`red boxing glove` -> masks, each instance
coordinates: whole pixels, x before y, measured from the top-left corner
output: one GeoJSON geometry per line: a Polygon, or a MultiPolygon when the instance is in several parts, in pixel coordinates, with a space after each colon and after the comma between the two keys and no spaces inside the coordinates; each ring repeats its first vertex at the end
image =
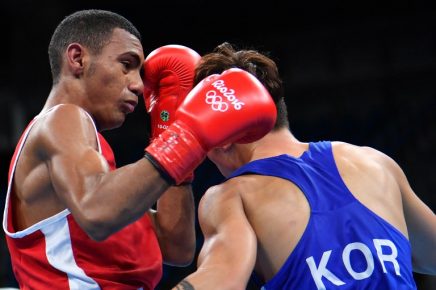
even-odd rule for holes
{"type": "MultiPolygon", "coordinates": [[[[152,140],[161,134],[174,120],[175,111],[180,104],[192,88],[195,71],[195,67],[202,57],[199,54],[190,48],[180,45],[166,45],[152,51],[146,58],[144,62],[144,100],[147,112],[150,114],[151,124],[151,138],[152,140]]],[[[193,181],[194,175],[192,171],[183,182],[188,183],[193,181]]]]}
{"type": "Polygon", "coordinates": [[[215,147],[229,143],[244,143],[253,142],[261,138],[269,132],[275,124],[277,112],[274,102],[265,87],[251,74],[240,69],[235,68],[224,71],[221,75],[211,75],[199,83],[189,94],[177,110],[174,123],[147,147],[145,156],[160,170],[164,178],[177,184],[183,181],[185,177],[203,161],[208,151],[215,147]]]}
{"type": "Polygon", "coordinates": [[[195,67],[201,58],[199,54],[193,50],[187,47],[179,45],[167,45],[156,49],[147,56],[144,62],[144,75],[143,79],[144,85],[144,100],[147,112],[150,114],[151,122],[151,139],[155,138],[166,129],[174,120],[174,114],[176,109],[193,87],[193,82],[195,71],[195,67]]]}

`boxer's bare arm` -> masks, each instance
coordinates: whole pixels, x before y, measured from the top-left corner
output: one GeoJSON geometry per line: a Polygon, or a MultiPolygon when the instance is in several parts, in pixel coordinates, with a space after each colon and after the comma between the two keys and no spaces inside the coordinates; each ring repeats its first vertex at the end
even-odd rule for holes
{"type": "Polygon", "coordinates": [[[107,163],[102,156],[96,149],[95,133],[90,119],[79,107],[72,105],[63,105],[54,110],[45,117],[44,125],[39,128],[38,135],[39,152],[42,156],[47,167],[51,185],[59,199],[72,213],[76,220],[91,237],[97,240],[101,240],[142,216],[168,187],[167,183],[162,179],[157,171],[147,160],[143,159],[114,171],[109,171],[107,163]]]}
{"type": "Polygon", "coordinates": [[[173,289],[194,289],[198,290],[227,289],[245,289],[256,261],[257,246],[257,242],[255,233],[246,217],[241,198],[234,190],[226,190],[222,188],[226,186],[222,184],[209,189],[202,199],[199,206],[199,220],[204,236],[205,240],[198,258],[198,269],[186,278],[173,289]]]}
{"type": "Polygon", "coordinates": [[[436,215],[416,194],[411,187],[405,174],[398,164],[392,160],[388,160],[388,166],[394,173],[398,182],[402,195],[403,207],[407,225],[410,240],[412,248],[412,256],[413,270],[416,272],[426,274],[436,274],[436,253],[435,249],[436,243],[436,215]]]}
{"type": "Polygon", "coordinates": [[[194,258],[196,246],[195,227],[195,207],[193,194],[191,185],[183,185],[179,186],[172,186],[160,197],[157,203],[156,211],[149,211],[155,228],[162,254],[164,263],[171,265],[182,266],[190,264],[194,258]]]}

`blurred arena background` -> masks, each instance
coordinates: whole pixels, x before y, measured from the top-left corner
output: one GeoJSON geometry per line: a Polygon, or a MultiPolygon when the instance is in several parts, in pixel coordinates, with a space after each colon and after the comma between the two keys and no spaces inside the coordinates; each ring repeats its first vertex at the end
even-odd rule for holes
{"type": "MultiPolygon", "coordinates": [[[[0,86],[0,204],[3,209],[9,163],[16,142],[27,122],[40,111],[51,86],[51,80],[47,52],[50,37],[58,23],[67,15],[77,10],[90,8],[107,9],[121,14],[133,22],[141,32],[145,55],[161,45],[180,44],[193,48],[201,54],[208,52],[223,41],[228,41],[240,47],[252,47],[268,53],[277,63],[284,79],[291,126],[296,137],[303,141],[326,140],[339,140],[373,147],[387,153],[403,167],[415,192],[436,212],[436,178],[435,174],[436,120],[436,5],[428,1],[278,1],[209,1],[201,0],[155,1],[106,0],[70,1],[3,0],[0,4],[1,45],[0,86]]],[[[142,99],[137,110],[130,115],[122,128],[104,134],[114,148],[118,167],[141,158],[147,141],[146,134],[148,124],[142,99]]],[[[206,188],[221,181],[222,177],[214,166],[207,160],[196,171],[194,190],[197,203],[206,188]]],[[[0,287],[15,286],[3,233],[0,237],[0,287]]],[[[195,263],[185,268],[164,267],[164,275],[158,289],[166,290],[195,269],[195,263]]],[[[415,274],[419,290],[436,290],[436,277],[415,274]]],[[[201,233],[198,228],[198,249],[202,243],[201,233]]]]}

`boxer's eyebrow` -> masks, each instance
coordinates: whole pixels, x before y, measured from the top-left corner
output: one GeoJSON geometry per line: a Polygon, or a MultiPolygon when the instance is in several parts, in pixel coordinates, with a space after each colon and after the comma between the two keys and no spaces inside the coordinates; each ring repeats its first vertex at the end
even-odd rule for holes
{"type": "Polygon", "coordinates": [[[122,58],[127,57],[131,63],[132,67],[138,68],[141,64],[142,65],[140,57],[136,52],[132,52],[131,51],[124,53],[119,56],[119,58],[122,58]]]}

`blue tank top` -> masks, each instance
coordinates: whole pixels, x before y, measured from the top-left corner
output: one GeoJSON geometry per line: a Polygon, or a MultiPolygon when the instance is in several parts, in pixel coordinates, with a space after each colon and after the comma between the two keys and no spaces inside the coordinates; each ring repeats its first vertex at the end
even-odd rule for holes
{"type": "Polygon", "coordinates": [[[308,224],[299,242],[277,274],[261,288],[265,290],[287,290],[338,289],[343,290],[354,289],[381,289],[386,290],[417,289],[413,278],[411,258],[411,248],[409,242],[402,233],[362,204],[351,194],[340,176],[334,160],[331,143],[327,142],[309,143],[309,149],[300,158],[284,155],[253,161],[236,170],[229,178],[247,174],[269,175],[289,180],[298,186],[305,195],[311,208],[311,212],[308,224]]]}

